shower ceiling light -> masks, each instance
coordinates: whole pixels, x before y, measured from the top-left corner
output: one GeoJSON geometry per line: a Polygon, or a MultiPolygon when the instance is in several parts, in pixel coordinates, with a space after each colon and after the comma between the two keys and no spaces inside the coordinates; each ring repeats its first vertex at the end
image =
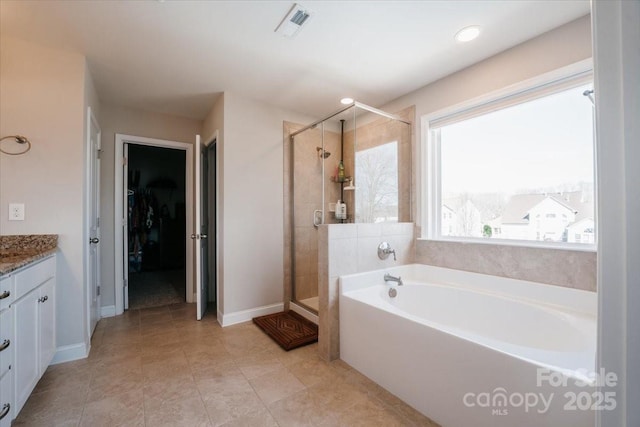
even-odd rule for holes
{"type": "Polygon", "coordinates": [[[354,99],[347,97],[343,98],[339,101],[343,104],[346,105],[352,104],[354,101],[354,99]]]}
{"type": "Polygon", "coordinates": [[[458,31],[455,35],[455,40],[462,43],[471,41],[475,39],[479,36],[480,32],[480,27],[476,25],[468,26],[458,31]]]}
{"type": "Polygon", "coordinates": [[[274,31],[288,38],[293,38],[300,30],[304,24],[308,21],[311,16],[311,12],[302,8],[299,4],[294,3],[292,7],[287,14],[274,31]]]}

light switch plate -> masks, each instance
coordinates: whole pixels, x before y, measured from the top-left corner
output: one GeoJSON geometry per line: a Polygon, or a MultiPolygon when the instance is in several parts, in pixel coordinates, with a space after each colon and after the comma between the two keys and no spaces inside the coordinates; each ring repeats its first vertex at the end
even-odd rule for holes
{"type": "Polygon", "coordinates": [[[9,206],[9,212],[8,219],[11,221],[20,221],[24,220],[25,216],[25,205],[20,203],[10,203],[9,206]]]}

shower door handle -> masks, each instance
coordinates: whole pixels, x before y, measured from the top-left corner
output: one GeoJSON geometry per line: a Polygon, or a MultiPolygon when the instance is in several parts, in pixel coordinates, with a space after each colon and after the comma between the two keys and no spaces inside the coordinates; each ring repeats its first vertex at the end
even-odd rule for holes
{"type": "Polygon", "coordinates": [[[313,214],[313,224],[316,228],[323,223],[323,211],[321,210],[315,210],[313,214]]]}

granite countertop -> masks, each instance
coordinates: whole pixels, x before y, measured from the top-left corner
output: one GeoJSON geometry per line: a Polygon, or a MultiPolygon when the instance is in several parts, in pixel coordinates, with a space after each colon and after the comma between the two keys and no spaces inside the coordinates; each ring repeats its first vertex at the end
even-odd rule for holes
{"type": "Polygon", "coordinates": [[[0,236],[0,275],[4,275],[38,260],[46,257],[56,252],[58,237],[57,235],[13,235],[11,236],[0,236]]]}

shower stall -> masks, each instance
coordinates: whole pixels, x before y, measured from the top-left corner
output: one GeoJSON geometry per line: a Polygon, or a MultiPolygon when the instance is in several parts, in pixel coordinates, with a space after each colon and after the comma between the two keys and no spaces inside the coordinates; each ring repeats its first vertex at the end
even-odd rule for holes
{"type": "Polygon", "coordinates": [[[411,150],[411,124],[413,107],[395,115],[355,102],[328,116],[307,126],[284,122],[285,157],[285,288],[291,293],[287,296],[294,305],[313,315],[318,315],[318,271],[327,260],[318,260],[318,228],[327,224],[390,222],[410,222],[412,209],[411,192],[412,171],[411,150]]]}

